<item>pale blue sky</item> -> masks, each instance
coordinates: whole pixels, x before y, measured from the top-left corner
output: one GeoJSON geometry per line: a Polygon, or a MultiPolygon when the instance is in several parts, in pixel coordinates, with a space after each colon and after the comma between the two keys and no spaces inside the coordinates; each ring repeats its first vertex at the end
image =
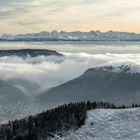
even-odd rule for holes
{"type": "Polygon", "coordinates": [[[0,33],[21,33],[32,32],[47,31],[58,30],[73,31],[77,30],[84,31],[97,30],[106,31],[110,30],[121,31],[136,32],[140,32],[140,0],[0,0],[0,33]]]}

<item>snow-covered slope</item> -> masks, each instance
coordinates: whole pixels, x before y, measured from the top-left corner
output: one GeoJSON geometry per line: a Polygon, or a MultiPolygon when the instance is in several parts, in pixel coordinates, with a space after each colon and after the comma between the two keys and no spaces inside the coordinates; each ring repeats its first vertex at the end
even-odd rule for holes
{"type": "Polygon", "coordinates": [[[113,109],[99,109],[88,111],[87,119],[84,126],[83,126],[75,132],[71,132],[71,134],[65,137],[64,136],[64,140],[119,140],[140,140],[140,108],[135,108],[131,109],[113,109]]]}

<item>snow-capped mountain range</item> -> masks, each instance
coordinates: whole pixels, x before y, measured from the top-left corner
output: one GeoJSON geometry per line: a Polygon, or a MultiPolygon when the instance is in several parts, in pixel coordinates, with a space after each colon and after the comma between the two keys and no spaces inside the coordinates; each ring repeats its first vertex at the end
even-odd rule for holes
{"type": "Polygon", "coordinates": [[[0,41],[140,41],[140,34],[138,34],[131,32],[132,33],[124,32],[117,32],[113,31],[103,32],[97,31],[83,32],[77,31],[71,32],[59,31],[61,32],[55,31],[49,32],[45,31],[41,31],[43,32],[35,33],[19,34],[15,35],[9,34],[2,34],[0,37],[0,41]]]}

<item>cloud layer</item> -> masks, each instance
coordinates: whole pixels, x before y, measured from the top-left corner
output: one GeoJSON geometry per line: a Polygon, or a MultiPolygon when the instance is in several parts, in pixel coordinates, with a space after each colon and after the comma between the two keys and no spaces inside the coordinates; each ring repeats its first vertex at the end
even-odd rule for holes
{"type": "MultiPolygon", "coordinates": [[[[61,61],[61,64],[60,62],[60,58],[56,57],[46,57],[42,56],[34,58],[29,57],[25,59],[20,58],[15,56],[16,57],[1,57],[0,60],[0,78],[3,80],[8,80],[6,81],[19,79],[21,80],[25,80],[29,82],[33,85],[35,85],[30,88],[34,88],[33,92],[35,92],[31,94],[35,94],[35,93],[40,91],[45,90],[51,87],[56,86],[79,76],[85,71],[89,68],[100,66],[102,66],[111,65],[116,66],[124,64],[131,64],[140,65],[140,54],[97,54],[77,53],[64,53],[65,57],[64,61],[61,61]]],[[[29,89],[25,89],[29,86],[25,85],[25,82],[24,82],[16,82],[15,86],[20,88],[27,92],[28,95],[29,89]]]]}

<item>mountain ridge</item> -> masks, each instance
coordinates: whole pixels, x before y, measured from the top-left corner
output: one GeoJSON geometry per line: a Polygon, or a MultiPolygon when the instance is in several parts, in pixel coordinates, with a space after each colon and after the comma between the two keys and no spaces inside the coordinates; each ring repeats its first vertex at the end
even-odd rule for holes
{"type": "Polygon", "coordinates": [[[26,58],[28,56],[33,57],[42,56],[40,55],[47,56],[63,56],[63,55],[53,50],[41,49],[12,49],[10,50],[0,50],[0,57],[9,56],[16,56],[26,58]]]}
{"type": "Polygon", "coordinates": [[[126,105],[134,103],[138,103],[140,100],[140,96],[139,94],[140,90],[139,86],[140,80],[140,73],[136,72],[131,72],[130,68],[129,64],[128,66],[121,66],[116,68],[120,70],[118,71],[114,70],[112,66],[106,67],[93,68],[89,69],[80,76],[74,79],[44,92],[41,95],[37,96],[37,100],[38,100],[45,103],[57,103],[61,104],[69,102],[84,100],[94,100],[99,101],[112,102],[116,104],[124,104],[126,105]]]}

